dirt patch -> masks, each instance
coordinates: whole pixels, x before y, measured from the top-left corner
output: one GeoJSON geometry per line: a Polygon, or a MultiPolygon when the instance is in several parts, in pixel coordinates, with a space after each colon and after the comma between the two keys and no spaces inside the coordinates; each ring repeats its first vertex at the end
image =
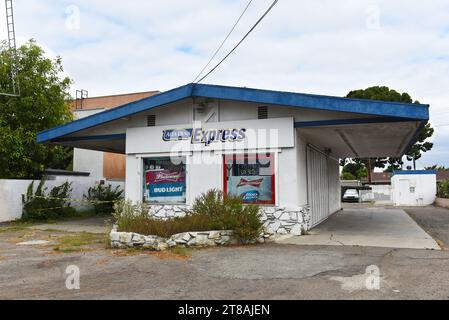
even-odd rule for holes
{"type": "Polygon", "coordinates": [[[143,255],[156,257],[162,260],[187,260],[191,258],[193,251],[193,249],[186,248],[182,248],[174,248],[167,251],[158,252],[145,250],[133,249],[115,250],[111,251],[111,255],[118,257],[143,256],[143,255]]]}
{"type": "Polygon", "coordinates": [[[108,263],[110,261],[106,258],[101,258],[103,259],[100,259],[96,261],[96,265],[104,265],[108,263]]]}

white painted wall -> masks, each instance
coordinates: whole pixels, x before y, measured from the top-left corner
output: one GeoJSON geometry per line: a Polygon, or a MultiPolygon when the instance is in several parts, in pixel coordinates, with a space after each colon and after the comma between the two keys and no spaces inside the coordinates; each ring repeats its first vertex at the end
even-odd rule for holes
{"type": "Polygon", "coordinates": [[[142,170],[143,166],[143,162],[142,158],[135,155],[128,155],[126,159],[126,181],[125,198],[135,203],[142,202],[143,196],[143,175],[142,170]]]}
{"type": "MultiPolygon", "coordinates": [[[[104,152],[79,149],[75,148],[73,156],[73,170],[77,172],[86,172],[90,173],[90,177],[96,179],[103,179],[104,177],[103,165],[104,165],[104,152]]],[[[76,110],[74,113],[74,118],[78,120],[107,110],[99,108],[100,109],[84,110],[76,110]]]]}
{"type": "Polygon", "coordinates": [[[212,152],[196,152],[187,158],[187,202],[189,205],[193,204],[195,198],[211,189],[223,190],[223,156],[212,152]],[[206,161],[206,163],[202,163],[201,160],[206,161]]]}
{"type": "Polygon", "coordinates": [[[295,148],[285,148],[278,154],[277,169],[277,205],[283,207],[289,207],[293,208],[305,204],[300,201],[300,196],[299,185],[297,177],[298,167],[298,154],[295,148]]]}
{"type": "Polygon", "coordinates": [[[103,152],[80,149],[75,148],[73,156],[73,170],[76,172],[85,172],[90,173],[90,177],[97,179],[104,179],[104,154],[103,152]]]}
{"type": "Polygon", "coordinates": [[[360,190],[360,197],[362,202],[371,202],[373,201],[377,204],[392,204],[392,186],[390,185],[370,185],[371,190],[360,190]]]}
{"type": "MultiPolygon", "coordinates": [[[[199,104],[192,99],[186,99],[181,101],[149,110],[145,112],[117,120],[104,125],[83,131],[82,135],[94,135],[121,134],[125,133],[127,129],[145,127],[147,124],[147,115],[156,115],[156,122],[157,126],[172,126],[181,125],[193,122],[193,108],[199,104]]],[[[268,118],[272,119],[288,117],[292,117],[297,121],[313,121],[339,119],[360,118],[373,117],[368,115],[349,113],[306,109],[287,107],[280,105],[268,105],[268,118]]],[[[223,100],[221,101],[211,101],[210,104],[214,106],[218,105],[219,115],[213,118],[222,122],[229,121],[254,120],[258,118],[258,107],[267,105],[253,103],[223,100]]],[[[80,135],[78,132],[72,136],[80,135]]]]}
{"type": "MultiPolygon", "coordinates": [[[[174,147],[183,152],[187,160],[187,204],[191,205],[200,194],[212,189],[223,190],[223,154],[232,153],[245,153],[271,152],[276,154],[275,161],[276,171],[276,204],[283,207],[296,207],[306,205],[306,197],[300,194],[297,177],[299,155],[295,147],[295,140],[296,136],[292,118],[280,118],[280,119],[215,122],[202,124],[202,129],[220,129],[245,128],[249,129],[247,133],[248,138],[240,143],[214,143],[207,147],[202,144],[192,145],[190,141],[175,141],[167,142],[162,140],[162,132],[167,129],[182,129],[189,128],[193,124],[185,124],[170,126],[131,128],[127,129],[127,186],[126,195],[129,200],[136,201],[141,201],[143,197],[143,176],[142,172],[143,158],[150,157],[170,157],[174,147]],[[250,139],[250,129],[254,130],[265,129],[264,138],[250,139]],[[277,129],[275,139],[271,140],[271,129],[277,129]]],[[[305,174],[302,178],[305,185],[305,174]]]]}
{"type": "MultiPolygon", "coordinates": [[[[340,168],[339,163],[336,159],[328,158],[329,188],[329,205],[330,215],[342,209],[341,202],[341,189],[340,172],[340,168]]],[[[322,191],[325,192],[325,190],[322,191]]]]}
{"type": "MultiPolygon", "coordinates": [[[[0,180],[0,222],[5,222],[20,219],[22,215],[22,195],[26,194],[28,187],[33,180],[0,180]]],[[[67,181],[72,182],[73,191],[72,192],[71,197],[77,199],[82,199],[84,194],[87,194],[88,189],[98,183],[98,180],[88,177],[65,177],[60,176],[53,178],[56,179],[47,181],[45,185],[49,192],[54,186],[59,186],[67,181]]],[[[124,188],[124,183],[120,182],[108,181],[107,184],[124,188]]],[[[77,211],[86,209],[86,206],[76,206],[77,211]]],[[[35,181],[34,186],[37,187],[40,181],[35,181]]],[[[79,205],[79,203],[73,203],[73,205],[79,205]]]]}
{"type": "Polygon", "coordinates": [[[391,178],[392,190],[392,199],[396,206],[425,206],[433,204],[435,202],[437,190],[436,174],[396,174],[391,178]],[[410,188],[415,188],[415,193],[411,192],[410,188]]]}
{"type": "Polygon", "coordinates": [[[219,151],[238,150],[266,149],[271,148],[291,148],[295,146],[295,139],[293,118],[283,118],[263,120],[230,121],[213,123],[196,124],[188,123],[178,125],[149,127],[130,128],[126,130],[126,154],[134,154],[172,152],[183,151],[187,152],[194,151],[208,151],[215,150],[219,151]],[[164,130],[177,129],[192,129],[190,128],[207,130],[218,129],[247,129],[245,139],[241,141],[221,143],[223,142],[212,143],[206,147],[204,144],[192,144],[190,139],[181,141],[164,141],[162,138],[164,130]]]}
{"type": "Polygon", "coordinates": [[[308,205],[307,190],[308,189],[307,182],[307,143],[304,137],[297,131],[296,134],[296,140],[295,149],[297,153],[297,165],[296,178],[298,182],[298,201],[300,206],[304,206],[308,205]]]}

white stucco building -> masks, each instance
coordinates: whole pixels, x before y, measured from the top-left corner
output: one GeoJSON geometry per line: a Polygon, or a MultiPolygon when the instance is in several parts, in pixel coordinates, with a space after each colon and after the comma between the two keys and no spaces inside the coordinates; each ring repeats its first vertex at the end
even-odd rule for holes
{"type": "Polygon", "coordinates": [[[166,92],[39,133],[38,142],[73,146],[77,148],[126,154],[126,197],[133,201],[145,201],[152,204],[152,213],[171,217],[180,214],[180,208],[191,205],[197,196],[211,189],[223,190],[227,194],[235,194],[243,197],[245,202],[259,204],[263,207],[265,225],[276,232],[298,234],[315,226],[340,209],[339,159],[352,157],[401,157],[414,141],[417,134],[429,119],[429,106],[354,99],[200,84],[190,84],[166,92]]]}
{"type": "Polygon", "coordinates": [[[394,171],[391,181],[392,199],[395,205],[400,206],[426,206],[431,205],[436,201],[437,187],[437,171],[428,170],[426,171],[394,171]]]}

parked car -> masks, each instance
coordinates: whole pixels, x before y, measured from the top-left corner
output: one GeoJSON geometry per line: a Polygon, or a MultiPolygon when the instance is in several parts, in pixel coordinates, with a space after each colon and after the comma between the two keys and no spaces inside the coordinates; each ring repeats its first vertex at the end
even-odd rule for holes
{"type": "Polygon", "coordinates": [[[347,189],[344,194],[343,197],[343,201],[346,202],[359,202],[360,197],[359,194],[358,190],[354,189],[347,189]]]}

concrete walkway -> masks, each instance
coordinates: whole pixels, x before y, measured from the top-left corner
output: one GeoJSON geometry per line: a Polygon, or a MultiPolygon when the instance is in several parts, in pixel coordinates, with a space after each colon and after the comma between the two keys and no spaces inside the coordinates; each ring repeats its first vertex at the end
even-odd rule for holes
{"type": "Polygon", "coordinates": [[[279,238],[277,242],[284,244],[309,245],[363,246],[370,247],[380,247],[414,249],[426,249],[441,250],[436,241],[421,228],[405,211],[398,209],[389,209],[373,207],[374,208],[356,208],[346,209],[334,215],[317,227],[311,230],[308,235],[297,237],[287,237],[279,238]]]}
{"type": "Polygon", "coordinates": [[[43,231],[50,230],[54,230],[66,232],[75,232],[73,233],[85,232],[97,234],[102,234],[107,232],[107,224],[111,222],[108,221],[112,218],[98,217],[91,218],[81,219],[53,223],[36,225],[29,228],[43,231]]]}

